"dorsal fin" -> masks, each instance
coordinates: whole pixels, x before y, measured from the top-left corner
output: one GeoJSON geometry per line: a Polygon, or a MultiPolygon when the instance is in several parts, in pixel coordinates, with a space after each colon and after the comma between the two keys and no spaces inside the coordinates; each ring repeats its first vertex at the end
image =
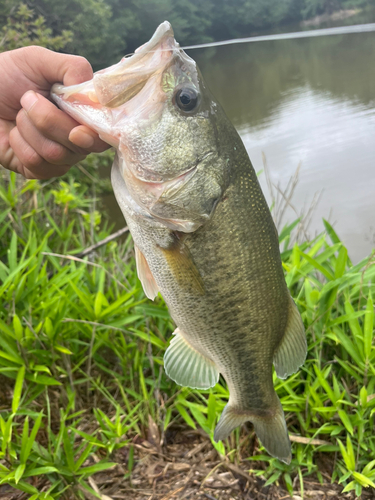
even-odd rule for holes
{"type": "Polygon", "coordinates": [[[299,312],[292,298],[290,297],[287,326],[286,327],[285,332],[280,344],[275,352],[273,362],[278,377],[283,379],[296,372],[305,361],[307,350],[307,344],[304,326],[299,312]]]}

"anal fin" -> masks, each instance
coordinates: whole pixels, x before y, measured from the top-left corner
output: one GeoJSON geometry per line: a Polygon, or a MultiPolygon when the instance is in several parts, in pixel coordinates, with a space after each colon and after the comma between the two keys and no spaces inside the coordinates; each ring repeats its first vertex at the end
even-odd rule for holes
{"type": "Polygon", "coordinates": [[[219,379],[219,373],[214,362],[192,347],[188,342],[181,334],[178,328],[177,328],[164,356],[164,365],[166,374],[179,385],[197,389],[207,389],[216,385],[219,379]]]}
{"type": "Polygon", "coordinates": [[[278,377],[284,379],[288,376],[296,372],[305,361],[307,350],[307,344],[304,326],[299,312],[291,296],[289,307],[287,324],[283,338],[274,355],[273,363],[278,377]]]}
{"type": "Polygon", "coordinates": [[[142,284],[143,288],[145,294],[149,299],[154,300],[157,295],[159,290],[154,278],[151,272],[148,264],[146,259],[143,254],[135,244],[135,252],[137,273],[140,280],[142,284]]]}

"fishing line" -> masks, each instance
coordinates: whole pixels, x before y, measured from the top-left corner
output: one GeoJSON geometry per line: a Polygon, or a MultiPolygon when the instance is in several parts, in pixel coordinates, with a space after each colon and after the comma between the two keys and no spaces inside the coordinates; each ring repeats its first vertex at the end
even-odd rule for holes
{"type": "Polygon", "coordinates": [[[370,32],[375,32],[375,23],[369,23],[367,24],[363,24],[319,29],[296,32],[265,35],[234,39],[187,46],[181,47],[184,50],[190,49],[188,50],[196,49],[220,46],[244,43],[290,39],[306,38],[333,35],[337,35],[370,32]]]}

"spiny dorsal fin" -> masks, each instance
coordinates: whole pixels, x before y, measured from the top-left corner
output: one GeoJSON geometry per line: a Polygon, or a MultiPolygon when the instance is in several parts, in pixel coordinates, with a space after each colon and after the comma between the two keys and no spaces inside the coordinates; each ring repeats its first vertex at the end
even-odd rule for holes
{"type": "Polygon", "coordinates": [[[142,284],[143,288],[145,294],[149,299],[154,300],[157,295],[159,290],[154,278],[151,272],[148,264],[146,259],[143,254],[135,244],[135,252],[137,273],[140,280],[142,284]]]}
{"type": "Polygon", "coordinates": [[[292,298],[290,296],[290,300],[287,324],[283,338],[274,355],[273,363],[278,377],[284,379],[288,376],[296,372],[305,361],[307,350],[307,344],[304,326],[299,312],[292,298]]]}
{"type": "Polygon", "coordinates": [[[164,366],[167,375],[179,385],[199,389],[207,389],[216,385],[219,379],[219,373],[216,367],[215,363],[191,346],[185,338],[181,334],[178,328],[177,328],[164,356],[164,366]]]}

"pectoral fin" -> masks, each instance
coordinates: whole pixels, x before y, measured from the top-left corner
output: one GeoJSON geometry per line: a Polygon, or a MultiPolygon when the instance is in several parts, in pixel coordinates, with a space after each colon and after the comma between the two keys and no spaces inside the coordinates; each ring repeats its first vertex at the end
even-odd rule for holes
{"type": "Polygon", "coordinates": [[[154,300],[157,295],[159,291],[158,287],[152,274],[146,259],[143,254],[135,244],[135,252],[137,273],[140,280],[142,284],[143,288],[145,294],[149,299],[154,300]]]}
{"type": "Polygon", "coordinates": [[[307,344],[304,326],[299,312],[292,298],[290,298],[290,303],[289,307],[288,320],[284,335],[274,355],[273,363],[278,377],[284,379],[288,376],[296,372],[305,361],[307,349],[307,344]]]}
{"type": "Polygon", "coordinates": [[[177,328],[168,348],[165,353],[164,358],[164,366],[167,375],[179,385],[199,389],[207,389],[216,385],[219,379],[219,373],[214,362],[192,347],[188,342],[181,334],[178,328],[177,328]]]}
{"type": "Polygon", "coordinates": [[[204,295],[205,291],[203,280],[188,248],[184,243],[184,242],[176,238],[174,243],[168,248],[161,248],[167,261],[170,270],[179,286],[185,290],[189,290],[196,295],[204,295]]]}

